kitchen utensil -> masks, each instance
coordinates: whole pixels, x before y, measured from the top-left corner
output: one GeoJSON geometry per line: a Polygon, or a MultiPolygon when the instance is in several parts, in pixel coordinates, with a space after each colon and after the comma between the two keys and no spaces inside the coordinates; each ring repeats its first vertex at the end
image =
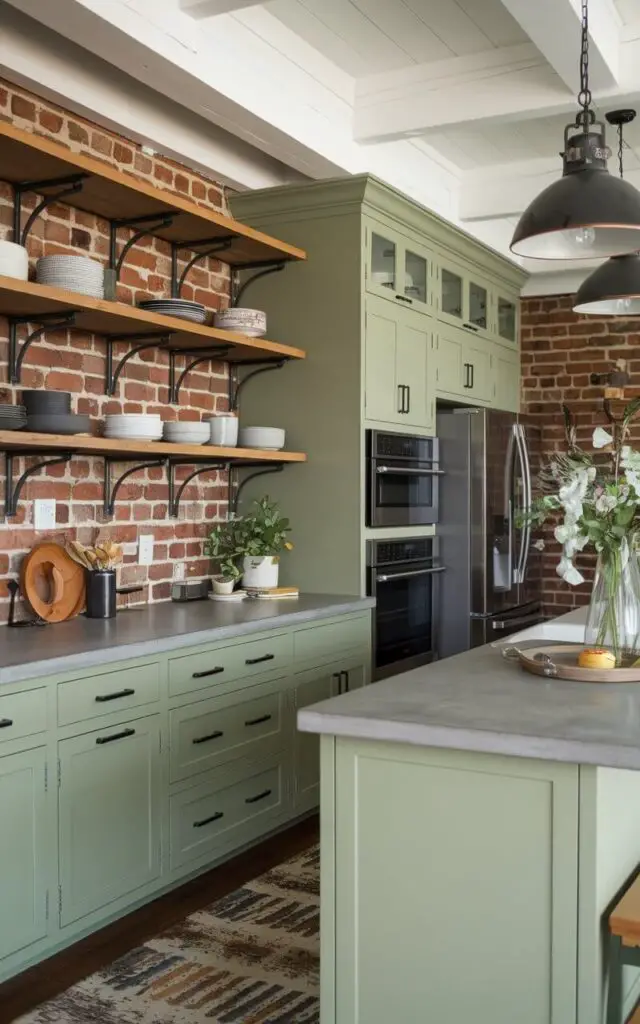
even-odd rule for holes
{"type": "Polygon", "coordinates": [[[116,574],[114,569],[85,570],[86,584],[86,617],[91,618],[98,618],[103,619],[115,617],[116,611],[116,574]]]}
{"type": "Polygon", "coordinates": [[[235,447],[238,443],[238,418],[232,414],[214,416],[209,419],[210,438],[211,444],[227,447],[235,447]]]}
{"type": "Polygon", "coordinates": [[[51,414],[56,415],[67,414],[71,412],[71,393],[67,392],[50,391],[44,390],[26,390],[22,392],[22,398],[27,413],[36,415],[51,414]]]}
{"type": "Polygon", "coordinates": [[[266,427],[245,427],[240,429],[239,434],[239,440],[241,447],[268,449],[271,450],[279,450],[283,448],[285,443],[285,432],[282,428],[266,427]]]}
{"type": "Polygon", "coordinates": [[[63,435],[72,435],[90,433],[91,421],[89,416],[68,413],[57,415],[50,414],[34,415],[28,415],[26,425],[28,430],[38,433],[47,433],[63,435]]]}
{"type": "Polygon", "coordinates": [[[253,337],[260,337],[267,333],[267,316],[263,311],[245,308],[230,308],[214,313],[214,326],[221,329],[232,330],[253,337]]]}
{"type": "Polygon", "coordinates": [[[84,568],[90,570],[108,570],[112,569],[123,560],[122,546],[109,540],[104,541],[92,547],[86,547],[76,540],[70,540],[66,549],[71,558],[84,568]]]}
{"type": "Polygon", "coordinates": [[[24,558],[21,569],[21,588],[26,600],[36,615],[48,622],[60,622],[78,615],[84,606],[86,593],[84,571],[69,555],[61,545],[51,542],[44,542],[36,545],[24,558]]]}
{"type": "Polygon", "coordinates": [[[0,241],[0,275],[27,281],[28,279],[29,261],[27,249],[21,245],[8,241],[0,241]]]}
{"type": "Polygon", "coordinates": [[[533,646],[523,649],[513,646],[502,649],[502,656],[509,660],[518,661],[526,671],[549,678],[594,683],[621,683],[640,682],[640,665],[633,665],[626,667],[605,669],[601,668],[582,668],[577,665],[578,654],[585,648],[583,644],[556,644],[533,646]]]}
{"type": "Polygon", "coordinates": [[[46,622],[38,616],[34,616],[33,618],[17,620],[15,616],[16,615],[15,608],[17,598],[19,593],[20,587],[17,581],[13,579],[7,580],[7,586],[10,596],[10,604],[7,625],[9,627],[42,626],[47,626],[46,622]]]}

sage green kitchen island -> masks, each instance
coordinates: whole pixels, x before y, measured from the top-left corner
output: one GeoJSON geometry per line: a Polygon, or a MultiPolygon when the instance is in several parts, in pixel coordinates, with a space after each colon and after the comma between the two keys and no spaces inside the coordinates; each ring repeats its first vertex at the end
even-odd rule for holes
{"type": "MultiPolygon", "coordinates": [[[[606,993],[606,961],[602,922],[608,906],[640,861],[640,686],[635,684],[591,685],[548,680],[528,675],[487,646],[299,711],[298,728],[321,734],[322,936],[321,1024],[602,1024],[606,993]]],[[[629,1012],[640,992],[639,971],[629,968],[625,978],[625,1006],[629,1012]]]]}

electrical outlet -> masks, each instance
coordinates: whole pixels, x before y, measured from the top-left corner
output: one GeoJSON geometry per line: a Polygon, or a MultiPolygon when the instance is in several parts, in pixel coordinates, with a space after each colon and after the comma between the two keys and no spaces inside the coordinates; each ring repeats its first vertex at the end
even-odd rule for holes
{"type": "Polygon", "coordinates": [[[154,546],[154,538],[152,534],[143,534],[139,536],[138,557],[138,561],[140,565],[148,565],[153,562],[154,546]]]}
{"type": "Polygon", "coordinates": [[[184,562],[175,562],[173,568],[173,579],[176,581],[184,581],[186,574],[186,567],[184,562]]]}
{"type": "Polygon", "coordinates": [[[43,531],[55,529],[56,523],[56,503],[55,499],[36,499],[34,502],[34,528],[38,531],[43,531]]]}

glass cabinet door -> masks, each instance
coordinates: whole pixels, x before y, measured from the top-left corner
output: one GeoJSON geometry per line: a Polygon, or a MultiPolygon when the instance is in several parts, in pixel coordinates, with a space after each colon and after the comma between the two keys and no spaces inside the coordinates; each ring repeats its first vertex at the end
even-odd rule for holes
{"type": "Polygon", "coordinates": [[[404,296],[417,303],[427,304],[428,291],[427,283],[428,279],[428,263],[427,258],[407,248],[405,254],[404,296]]]}
{"type": "Polygon", "coordinates": [[[469,281],[469,316],[468,320],[471,325],[485,331],[488,327],[488,289],[472,281],[469,281]]]}
{"type": "Polygon", "coordinates": [[[462,276],[443,266],[440,270],[440,308],[443,314],[461,321],[463,320],[463,301],[464,285],[462,276]]]}
{"type": "Polygon", "coordinates": [[[498,296],[497,321],[497,325],[498,335],[505,340],[513,342],[517,341],[517,309],[516,304],[512,301],[498,296]]]}
{"type": "Polygon", "coordinates": [[[398,286],[397,257],[397,246],[396,242],[374,231],[371,235],[371,283],[378,289],[388,289],[395,292],[398,286]]]}

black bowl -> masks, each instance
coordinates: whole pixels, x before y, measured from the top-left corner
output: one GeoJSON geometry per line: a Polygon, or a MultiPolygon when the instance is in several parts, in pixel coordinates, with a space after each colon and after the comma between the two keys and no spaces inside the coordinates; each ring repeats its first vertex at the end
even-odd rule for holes
{"type": "Polygon", "coordinates": [[[28,413],[36,415],[52,414],[59,415],[69,414],[71,409],[71,393],[41,390],[27,390],[22,392],[22,397],[28,413]]]}
{"type": "Polygon", "coordinates": [[[68,435],[90,432],[90,416],[71,414],[52,414],[48,413],[39,415],[29,415],[27,419],[27,429],[34,432],[68,435]]]}

